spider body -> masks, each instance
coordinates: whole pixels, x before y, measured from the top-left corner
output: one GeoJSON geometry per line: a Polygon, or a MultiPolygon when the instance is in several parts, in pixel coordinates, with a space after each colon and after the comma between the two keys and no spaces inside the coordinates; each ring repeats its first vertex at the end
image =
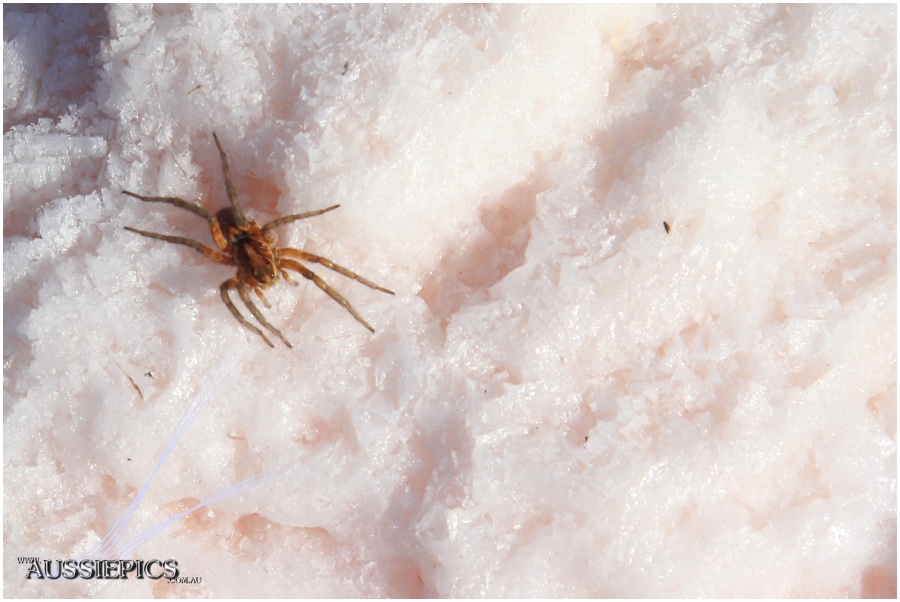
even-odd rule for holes
{"type": "MultiPolygon", "coordinates": [[[[217,212],[215,218],[227,244],[231,248],[233,256],[238,267],[238,278],[251,288],[265,288],[277,281],[279,277],[274,247],[277,238],[273,232],[264,230],[255,222],[246,218],[244,226],[238,226],[235,214],[230,207],[217,212]]],[[[214,230],[213,237],[217,237],[214,230]]]]}
{"type": "Polygon", "coordinates": [[[377,285],[327,259],[299,249],[276,246],[277,239],[273,228],[298,220],[323,214],[340,207],[336,205],[319,210],[284,216],[261,226],[243,213],[237,201],[237,195],[231,180],[226,157],[217,135],[212,134],[220,155],[230,205],[213,214],[200,206],[174,197],[146,197],[127,191],[122,193],[145,202],[157,202],[171,204],[201,216],[209,222],[211,234],[217,250],[192,239],[143,231],[128,226],[124,229],[151,238],[192,247],[207,257],[221,264],[236,266],[237,274],[220,285],[221,298],[234,317],[244,326],[257,334],[270,346],[275,347],[264,333],[241,314],[230,298],[230,291],[235,290],[254,318],[269,331],[279,337],[286,346],[293,347],[280,331],[268,322],[253,302],[248,292],[253,291],[266,306],[270,306],[262,292],[282,278],[295,285],[287,270],[296,272],[313,283],[346,309],[361,324],[374,333],[374,329],[357,313],[345,298],[323,281],[300,261],[316,263],[372,288],[390,294],[394,292],[377,285]]]}

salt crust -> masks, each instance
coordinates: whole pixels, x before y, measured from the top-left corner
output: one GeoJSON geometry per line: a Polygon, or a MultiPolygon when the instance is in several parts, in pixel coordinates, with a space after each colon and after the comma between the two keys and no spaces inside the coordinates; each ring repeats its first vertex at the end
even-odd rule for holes
{"type": "Polygon", "coordinates": [[[896,16],[892,6],[478,7],[110,6],[4,7],[4,595],[9,596],[498,596],[896,596],[896,16]],[[262,219],[340,202],[339,211],[282,229],[282,242],[322,254],[398,291],[394,299],[325,273],[379,331],[373,336],[312,286],[275,288],[268,314],[296,346],[271,350],[236,324],[219,300],[216,286],[232,273],[189,250],[132,235],[123,225],[208,239],[203,222],[172,207],[143,205],[120,194],[122,188],[224,204],[212,129],[226,146],[242,202],[262,219]],[[133,535],[254,474],[292,466],[290,475],[190,514],[137,550],[140,558],[176,558],[185,577],[201,576],[203,584],[179,586],[149,581],[26,581],[15,557],[72,558],[99,542],[143,485],[199,381],[232,352],[242,361],[156,477],[130,528],[133,535]]]}

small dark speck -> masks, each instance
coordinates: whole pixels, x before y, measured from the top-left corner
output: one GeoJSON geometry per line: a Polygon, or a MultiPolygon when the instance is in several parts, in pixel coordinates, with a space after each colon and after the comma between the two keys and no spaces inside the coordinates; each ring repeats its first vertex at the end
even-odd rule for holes
{"type": "Polygon", "coordinates": [[[131,458],[127,458],[126,457],[127,461],[131,461],[131,458]]]}
{"type": "Polygon", "coordinates": [[[343,65],[342,75],[346,75],[349,69],[349,61],[346,61],[343,65]]]}
{"type": "Polygon", "coordinates": [[[585,436],[584,438],[585,444],[588,441],[589,437],[590,436],[585,436]]]}
{"type": "Polygon", "coordinates": [[[663,225],[667,234],[669,234],[671,228],[667,221],[665,221],[664,220],[663,225]]]}
{"type": "Polygon", "coordinates": [[[151,371],[149,371],[144,375],[150,378],[154,378],[154,377],[151,371]]]}

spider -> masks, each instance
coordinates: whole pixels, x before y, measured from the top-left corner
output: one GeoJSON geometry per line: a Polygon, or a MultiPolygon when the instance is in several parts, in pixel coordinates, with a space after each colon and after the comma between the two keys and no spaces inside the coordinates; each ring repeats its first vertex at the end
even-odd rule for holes
{"type": "Polygon", "coordinates": [[[248,321],[237,309],[230,298],[230,291],[234,289],[255,319],[273,334],[277,335],[287,347],[292,348],[291,344],[280,331],[267,321],[250,297],[249,291],[253,290],[267,309],[271,307],[262,292],[283,277],[289,283],[296,285],[286,270],[291,270],[310,280],[335,301],[345,308],[356,320],[373,333],[375,329],[358,314],[347,300],[299,261],[316,263],[374,289],[393,295],[394,293],[323,257],[298,249],[276,246],[275,228],[298,220],[321,215],[336,209],[341,205],[334,205],[323,209],[284,216],[271,221],[262,226],[245,216],[238,203],[236,191],[232,182],[225,153],[217,136],[213,131],[213,137],[220,155],[226,190],[230,205],[214,214],[195,204],[173,197],[146,197],[123,189],[124,194],[145,202],[167,203],[194,213],[209,222],[211,233],[218,251],[191,239],[144,231],[129,227],[124,229],[146,237],[191,247],[216,262],[237,267],[237,274],[220,285],[221,298],[238,322],[261,337],[271,347],[275,346],[259,328],[248,321]]]}

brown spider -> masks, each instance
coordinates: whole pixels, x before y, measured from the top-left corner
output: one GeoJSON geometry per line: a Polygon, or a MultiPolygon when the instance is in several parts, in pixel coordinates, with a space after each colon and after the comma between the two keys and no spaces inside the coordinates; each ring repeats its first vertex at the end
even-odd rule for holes
{"type": "Polygon", "coordinates": [[[238,267],[236,276],[225,281],[220,287],[221,298],[236,319],[243,325],[263,338],[269,346],[275,347],[261,330],[246,320],[231,301],[228,291],[235,289],[253,316],[267,329],[278,336],[289,347],[293,347],[280,331],[268,322],[252,301],[248,291],[253,290],[266,307],[271,307],[262,291],[278,281],[279,276],[296,285],[286,270],[293,270],[311,281],[342,306],[373,334],[375,330],[356,312],[347,300],[296,259],[317,263],[374,289],[390,294],[394,293],[367,280],[355,273],[324,258],[302,250],[275,246],[277,238],[272,229],[298,220],[323,214],[340,207],[336,205],[320,210],[284,216],[261,226],[244,215],[238,204],[237,195],[231,179],[226,157],[217,135],[212,133],[219,152],[230,206],[220,210],[214,214],[195,204],[173,197],[147,197],[123,190],[124,194],[146,202],[167,203],[199,215],[209,222],[212,237],[219,250],[215,250],[191,239],[149,232],[129,227],[124,229],[147,237],[192,247],[215,262],[238,267]]]}

